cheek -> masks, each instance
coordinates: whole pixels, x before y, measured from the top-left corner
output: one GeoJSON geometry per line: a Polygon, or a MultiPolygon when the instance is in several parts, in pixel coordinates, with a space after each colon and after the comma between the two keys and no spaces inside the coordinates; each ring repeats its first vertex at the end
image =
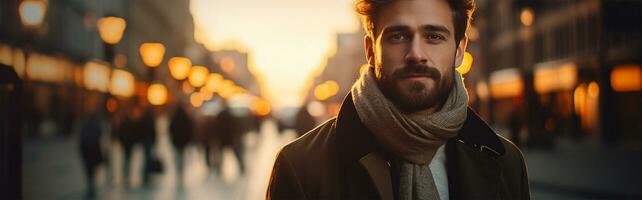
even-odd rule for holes
{"type": "Polygon", "coordinates": [[[452,76],[454,68],[455,68],[452,63],[445,65],[443,67],[439,67],[442,69],[439,69],[440,73],[441,73],[443,77],[444,76],[449,75],[447,76],[452,76]]]}
{"type": "Polygon", "coordinates": [[[389,75],[393,72],[398,68],[401,68],[404,64],[404,57],[403,50],[396,46],[388,46],[384,48],[383,48],[378,51],[379,53],[377,57],[378,63],[378,64],[382,69],[384,75],[389,75]]]}
{"type": "Polygon", "coordinates": [[[435,65],[442,75],[449,74],[453,73],[453,70],[455,70],[455,55],[454,50],[452,53],[444,54],[443,54],[437,58],[435,65]]]}
{"type": "Polygon", "coordinates": [[[441,67],[442,66],[453,66],[454,64],[457,49],[453,41],[449,41],[447,42],[435,45],[430,45],[428,46],[426,51],[435,63],[433,63],[441,67]]]}
{"type": "Polygon", "coordinates": [[[440,87],[444,90],[448,90],[453,87],[455,79],[453,70],[449,70],[451,71],[445,71],[443,75],[442,73],[442,78],[440,81],[440,87]]]}

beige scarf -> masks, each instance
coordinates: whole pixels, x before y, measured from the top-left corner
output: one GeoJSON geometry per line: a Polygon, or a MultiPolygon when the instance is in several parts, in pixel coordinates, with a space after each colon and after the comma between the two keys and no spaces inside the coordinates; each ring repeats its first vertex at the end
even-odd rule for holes
{"type": "Polygon", "coordinates": [[[376,83],[374,76],[374,70],[371,66],[352,87],[351,92],[354,104],[359,117],[364,124],[374,135],[379,143],[390,152],[410,162],[417,164],[426,164],[430,162],[438,147],[445,143],[449,139],[454,137],[461,128],[466,118],[467,111],[468,97],[461,75],[455,70],[455,84],[442,108],[439,110],[429,115],[418,113],[403,113],[390,101],[383,94],[376,83]]]}
{"type": "Polygon", "coordinates": [[[419,113],[403,113],[389,100],[383,94],[377,85],[374,76],[374,70],[371,66],[353,86],[351,90],[352,99],[359,117],[366,127],[372,132],[379,143],[390,152],[403,159],[400,163],[399,199],[440,199],[432,175],[428,165],[439,147],[449,139],[456,136],[465,121],[467,113],[468,96],[460,73],[454,70],[455,84],[442,108],[434,113],[427,115],[419,113]]]}

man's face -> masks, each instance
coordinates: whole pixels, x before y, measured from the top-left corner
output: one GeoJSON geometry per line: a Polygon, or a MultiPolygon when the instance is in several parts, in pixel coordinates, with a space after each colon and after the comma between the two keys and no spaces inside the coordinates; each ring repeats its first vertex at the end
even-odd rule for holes
{"type": "Polygon", "coordinates": [[[382,7],[376,17],[375,22],[374,39],[366,36],[365,41],[368,63],[375,67],[375,73],[377,81],[383,93],[401,109],[405,111],[425,111],[433,112],[446,100],[454,82],[454,67],[460,64],[466,44],[465,39],[456,47],[451,9],[445,0],[398,0],[382,7]]]}

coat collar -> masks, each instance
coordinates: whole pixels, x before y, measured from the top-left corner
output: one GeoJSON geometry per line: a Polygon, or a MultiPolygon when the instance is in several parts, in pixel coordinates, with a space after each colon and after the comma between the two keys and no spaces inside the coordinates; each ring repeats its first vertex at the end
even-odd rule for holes
{"type": "MultiPolygon", "coordinates": [[[[496,190],[493,184],[477,185],[470,187],[464,184],[471,182],[470,178],[479,178],[496,183],[499,176],[498,164],[496,159],[504,154],[505,149],[493,130],[475,113],[469,108],[466,120],[458,136],[448,141],[446,151],[450,195],[462,192],[473,192],[479,196],[492,196],[496,190]],[[473,170],[460,175],[462,169],[473,170]],[[469,165],[480,165],[478,168],[469,165]],[[460,159],[466,159],[463,163],[460,159]]],[[[361,121],[352,102],[352,98],[349,93],[345,98],[334,125],[336,129],[338,159],[341,165],[348,166],[358,163],[365,169],[379,195],[383,199],[393,199],[393,190],[391,180],[389,160],[385,151],[376,141],[372,134],[361,121]]]]}
{"type": "Polygon", "coordinates": [[[495,132],[491,129],[489,125],[484,122],[471,108],[467,108],[467,118],[457,136],[450,140],[463,143],[474,149],[478,151],[487,153],[493,157],[497,158],[505,154],[505,149],[499,138],[495,132]]]}
{"type": "MultiPolygon", "coordinates": [[[[336,131],[338,160],[340,165],[342,165],[341,169],[353,169],[359,165],[363,167],[367,173],[377,192],[382,199],[393,199],[393,193],[388,159],[382,154],[383,150],[378,144],[370,131],[364,125],[359,118],[355,108],[350,94],[348,94],[343,103],[340,110],[335,123],[336,131]]],[[[344,177],[348,178],[349,174],[345,174],[344,177]]]]}

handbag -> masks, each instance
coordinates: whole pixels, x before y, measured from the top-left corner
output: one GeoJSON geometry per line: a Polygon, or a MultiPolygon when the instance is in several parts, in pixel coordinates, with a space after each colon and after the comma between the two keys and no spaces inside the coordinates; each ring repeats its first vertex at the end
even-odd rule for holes
{"type": "Polygon", "coordinates": [[[157,157],[153,157],[150,161],[149,165],[149,172],[152,173],[160,173],[164,170],[162,162],[157,157]]]}

